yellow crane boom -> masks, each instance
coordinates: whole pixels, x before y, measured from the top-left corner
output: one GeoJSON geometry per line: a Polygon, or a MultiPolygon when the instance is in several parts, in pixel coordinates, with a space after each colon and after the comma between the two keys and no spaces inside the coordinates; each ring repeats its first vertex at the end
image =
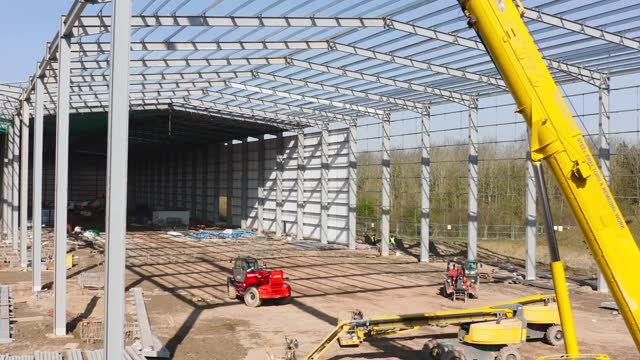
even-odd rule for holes
{"type": "Polygon", "coordinates": [[[459,0],[471,26],[476,30],[513,96],[517,105],[517,110],[524,118],[531,131],[531,155],[533,161],[546,161],[584,234],[587,243],[601,271],[618,306],[636,346],[640,349],[640,284],[636,272],[629,270],[640,264],[640,251],[582,135],[529,32],[522,19],[524,8],[518,0],[517,5],[511,0],[459,0]]]}

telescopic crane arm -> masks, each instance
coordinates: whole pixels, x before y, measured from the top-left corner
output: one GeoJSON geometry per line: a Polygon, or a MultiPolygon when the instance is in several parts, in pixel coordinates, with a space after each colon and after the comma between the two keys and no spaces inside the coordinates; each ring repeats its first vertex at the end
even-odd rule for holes
{"type": "Polygon", "coordinates": [[[516,4],[511,0],[459,0],[471,27],[476,30],[513,96],[517,105],[517,110],[524,118],[531,131],[531,154],[533,162],[546,161],[584,234],[587,243],[608,285],[636,345],[640,350],[640,286],[636,272],[630,270],[640,265],[640,251],[577,125],[522,19],[524,8],[518,0],[516,4]]]}

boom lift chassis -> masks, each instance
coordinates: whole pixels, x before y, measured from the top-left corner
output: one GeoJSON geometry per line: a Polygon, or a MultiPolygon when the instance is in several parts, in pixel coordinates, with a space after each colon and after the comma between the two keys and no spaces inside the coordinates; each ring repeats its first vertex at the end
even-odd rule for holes
{"type": "MultiPolygon", "coordinates": [[[[382,337],[418,329],[425,326],[438,327],[445,327],[451,325],[460,325],[463,332],[472,324],[506,321],[517,317],[523,320],[523,307],[530,305],[550,305],[555,297],[551,294],[540,294],[521,298],[499,304],[469,309],[371,318],[365,318],[359,310],[352,313],[352,318],[348,320],[340,320],[338,324],[304,359],[311,360],[319,359],[326,350],[337,340],[341,346],[357,346],[369,338],[382,337]]],[[[554,323],[544,324],[544,331],[538,331],[541,324],[532,323],[527,328],[527,321],[521,322],[526,329],[520,333],[530,334],[530,338],[544,338],[547,329],[555,325],[554,323]]],[[[285,359],[294,359],[297,346],[297,341],[288,341],[288,353],[285,359]]],[[[487,350],[485,359],[489,359],[490,354],[495,348],[499,349],[504,346],[494,346],[487,350]]],[[[446,351],[450,343],[441,345],[442,351],[446,351]]],[[[431,342],[428,346],[435,347],[439,344],[431,342]]],[[[478,346],[480,352],[488,347],[478,346]]],[[[464,341],[457,344],[463,347],[464,341]]],[[[557,313],[553,307],[551,313],[557,313]]]]}

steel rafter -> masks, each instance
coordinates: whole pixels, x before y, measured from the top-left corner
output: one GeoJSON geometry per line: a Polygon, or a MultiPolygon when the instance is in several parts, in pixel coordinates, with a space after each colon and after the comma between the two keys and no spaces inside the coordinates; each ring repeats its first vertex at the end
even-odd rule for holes
{"type": "Polygon", "coordinates": [[[605,29],[570,20],[565,18],[547,13],[536,9],[526,8],[524,15],[525,18],[556,27],[561,28],[597,39],[623,46],[637,50],[640,50],[640,40],[633,39],[617,33],[605,30],[605,29]]]}
{"type": "MultiPolygon", "coordinates": [[[[465,104],[470,101],[471,96],[466,94],[428,86],[411,82],[403,81],[376,75],[372,75],[361,72],[312,62],[303,60],[298,60],[291,57],[287,57],[287,63],[291,65],[337,75],[342,76],[347,76],[356,79],[369,81],[417,91],[442,97],[454,102],[465,104]]],[[[396,105],[407,106],[421,109],[425,106],[415,103],[411,104],[408,100],[400,100],[404,102],[396,105]]]]}
{"type": "Polygon", "coordinates": [[[197,113],[197,114],[227,118],[242,121],[246,121],[264,125],[276,126],[286,130],[298,128],[297,124],[281,123],[277,122],[270,118],[266,118],[257,116],[247,116],[247,114],[243,114],[226,111],[222,111],[211,107],[198,106],[179,100],[170,106],[171,109],[176,110],[197,113]]]}
{"type": "Polygon", "coordinates": [[[210,95],[216,96],[222,98],[236,101],[247,102],[259,105],[272,107],[276,107],[292,111],[299,112],[308,113],[308,114],[321,116],[328,119],[336,119],[333,121],[337,121],[346,123],[355,119],[355,117],[332,112],[307,108],[300,106],[296,106],[254,98],[246,96],[242,96],[234,94],[230,94],[221,92],[210,92],[210,95]]]}
{"type": "Polygon", "coordinates": [[[300,94],[296,94],[280,90],[249,85],[229,81],[225,81],[226,87],[235,88],[242,90],[250,91],[270,95],[299,100],[337,107],[343,108],[374,116],[379,116],[384,115],[385,111],[355,104],[341,102],[329,99],[324,99],[300,94]]]}
{"type": "Polygon", "coordinates": [[[60,43],[60,39],[71,35],[74,26],[78,19],[81,17],[84,10],[90,2],[86,0],[74,0],[74,1],[69,11],[62,21],[61,29],[53,38],[51,42],[47,44],[44,57],[38,64],[35,76],[32,77],[27,88],[23,94],[23,98],[27,99],[32,91],[34,91],[37,79],[45,75],[45,70],[51,66],[51,61],[57,56],[60,43]]]}
{"type": "MultiPolygon", "coordinates": [[[[404,22],[395,20],[391,18],[348,18],[342,17],[338,18],[270,17],[248,17],[190,16],[167,15],[163,16],[139,16],[133,18],[134,27],[190,26],[211,27],[278,27],[282,28],[293,27],[346,27],[359,28],[372,27],[389,28],[424,37],[479,50],[485,52],[484,46],[480,42],[449,33],[404,22]]],[[[77,36],[84,36],[109,32],[108,22],[110,17],[98,16],[87,16],[80,19],[77,26],[77,36]]],[[[591,83],[595,81],[600,82],[601,74],[591,70],[547,58],[545,60],[550,67],[564,72],[591,83]]],[[[609,36],[612,40],[617,38],[609,36]]],[[[558,17],[554,17],[563,20],[567,20],[558,17]]]]}
{"type": "MultiPolygon", "coordinates": [[[[444,42],[478,50],[486,52],[484,45],[481,42],[438,30],[398,21],[391,19],[387,19],[386,26],[397,30],[444,42]]],[[[581,66],[575,65],[545,57],[544,59],[548,66],[557,70],[564,72],[577,78],[597,86],[600,84],[604,75],[601,73],[581,66]]]]}
{"type": "MultiPolygon", "coordinates": [[[[253,86],[227,81],[201,81],[199,82],[163,83],[147,83],[130,85],[129,89],[132,95],[136,95],[143,94],[147,96],[155,94],[159,96],[162,96],[168,93],[178,96],[183,95],[196,95],[207,93],[206,89],[217,87],[220,88],[234,88],[249,91],[321,104],[344,108],[372,115],[379,115],[384,113],[383,111],[352,104],[329,100],[286,92],[253,86]],[[187,93],[179,94],[172,91],[183,91],[187,93]]],[[[77,100],[84,101],[103,98],[107,95],[108,85],[75,85],[76,92],[71,96],[72,102],[77,100]]],[[[281,107],[286,106],[297,111],[309,112],[317,115],[321,114],[326,117],[330,118],[334,118],[339,121],[348,121],[353,119],[353,117],[337,113],[287,105],[273,102],[268,102],[272,104],[277,104],[281,107]]],[[[261,101],[257,99],[248,97],[242,97],[247,101],[251,100],[261,101]]],[[[216,92],[217,96],[230,95],[216,92]]],[[[54,101],[54,97],[50,94],[50,101],[54,101]]],[[[138,97],[133,96],[134,99],[138,97]]]]}
{"type": "MultiPolygon", "coordinates": [[[[132,42],[131,51],[205,51],[228,50],[299,50],[322,49],[333,50],[378,60],[412,67],[433,72],[485,83],[495,86],[501,89],[506,89],[504,80],[490,76],[413,59],[332,41],[264,41],[260,42],[246,41],[220,42],[171,42],[166,41],[162,42],[132,42]]],[[[95,43],[75,43],[71,49],[85,56],[94,56],[108,52],[111,47],[108,43],[93,42],[95,43]]]]}
{"type": "Polygon", "coordinates": [[[251,109],[214,102],[200,99],[188,98],[184,98],[184,101],[189,104],[201,107],[207,109],[209,108],[241,114],[246,116],[248,114],[259,117],[281,121],[294,127],[314,126],[318,126],[321,122],[306,118],[260,110],[251,109]]]}
{"type": "MultiPolygon", "coordinates": [[[[247,78],[256,78],[327,91],[355,97],[360,97],[375,101],[384,102],[411,110],[420,110],[425,108],[425,104],[403,99],[399,97],[386,96],[364,91],[353,90],[346,87],[331,86],[323,83],[296,79],[258,71],[244,71],[214,72],[205,71],[189,73],[167,73],[131,75],[132,84],[142,83],[148,81],[159,82],[202,79],[224,79],[247,78]]],[[[341,68],[337,68],[305,61],[289,59],[288,64],[300,67],[343,76],[347,76],[355,79],[364,80],[392,85],[397,87],[415,90],[442,96],[453,101],[463,101],[468,95],[432,88],[426,86],[362,73],[341,68]]],[[[81,86],[80,83],[104,82],[108,79],[108,75],[77,75],[72,77],[72,81],[77,83],[71,87],[81,86]]],[[[269,58],[274,60],[280,58],[269,58]]]]}
{"type": "MultiPolygon", "coordinates": [[[[188,26],[209,27],[349,27],[353,28],[376,27],[384,27],[384,19],[374,18],[305,17],[255,17],[233,16],[195,16],[161,15],[141,16],[132,16],[132,28],[169,26],[184,27],[188,26]]],[[[82,16],[74,29],[74,36],[79,36],[95,35],[109,32],[110,16],[82,16]]]]}

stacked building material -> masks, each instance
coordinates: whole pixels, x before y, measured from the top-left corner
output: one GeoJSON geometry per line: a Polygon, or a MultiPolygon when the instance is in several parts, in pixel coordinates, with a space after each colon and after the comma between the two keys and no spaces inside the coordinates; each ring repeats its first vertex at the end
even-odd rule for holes
{"type": "Polygon", "coordinates": [[[14,341],[13,334],[13,325],[11,324],[13,316],[13,300],[11,287],[6,285],[0,285],[0,344],[6,344],[10,343],[14,341]]]}

